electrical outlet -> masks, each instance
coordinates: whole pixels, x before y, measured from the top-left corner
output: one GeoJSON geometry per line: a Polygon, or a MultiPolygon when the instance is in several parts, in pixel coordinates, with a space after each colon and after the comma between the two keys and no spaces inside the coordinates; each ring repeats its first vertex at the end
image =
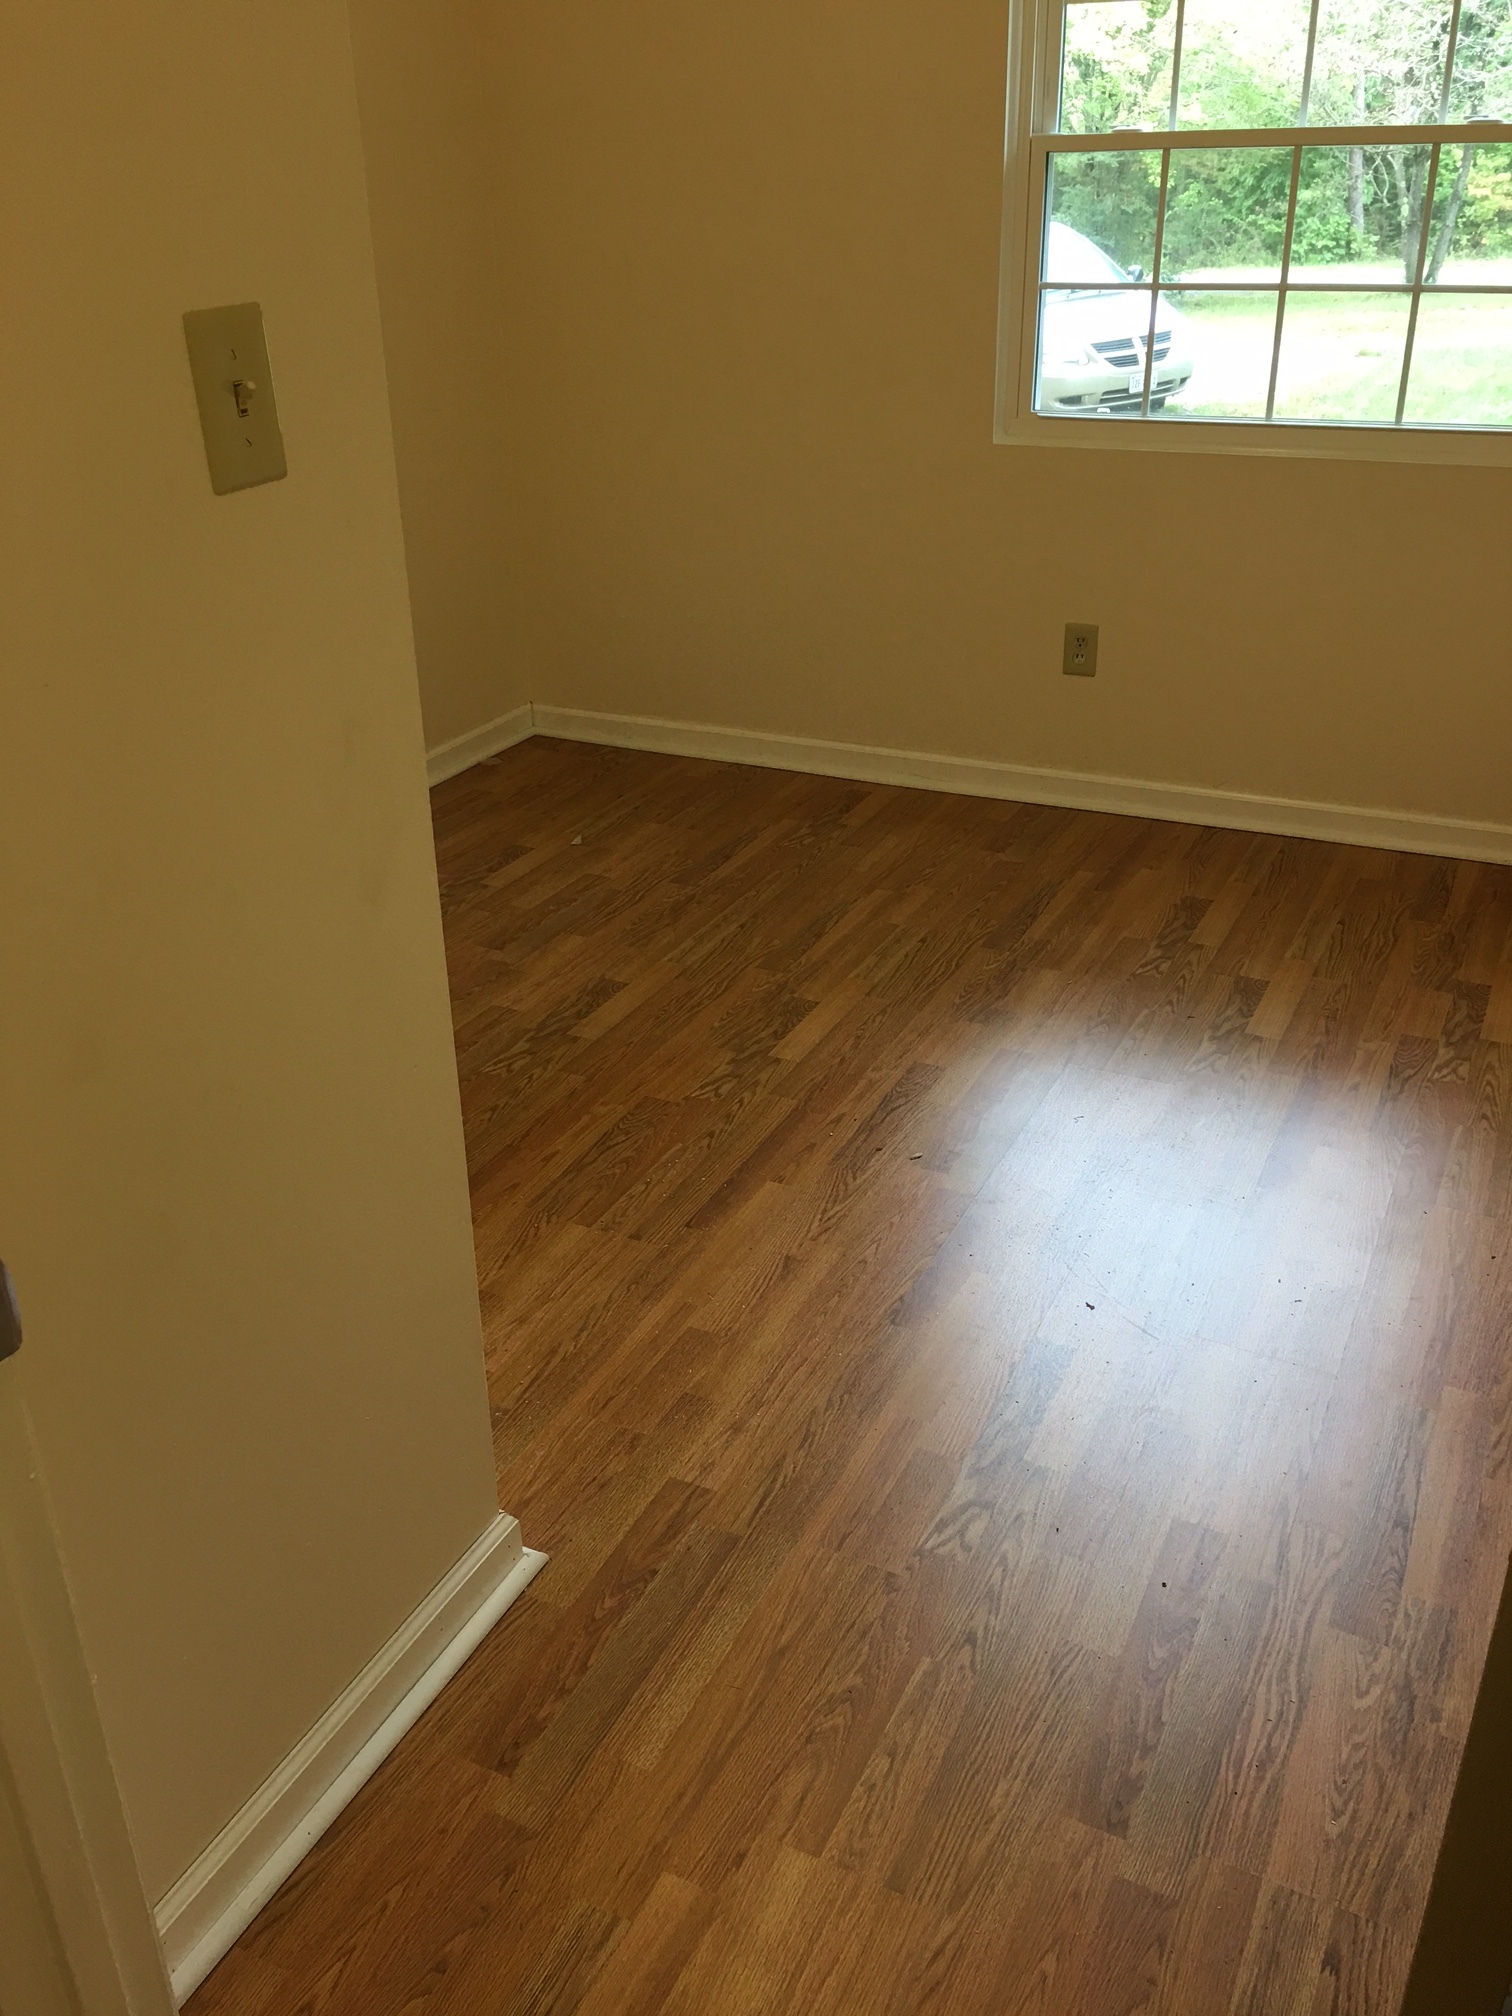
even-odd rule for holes
{"type": "Polygon", "coordinates": [[[1063,665],[1063,673],[1068,676],[1095,677],[1097,672],[1098,642],[1098,625],[1072,622],[1066,626],[1063,665]]]}

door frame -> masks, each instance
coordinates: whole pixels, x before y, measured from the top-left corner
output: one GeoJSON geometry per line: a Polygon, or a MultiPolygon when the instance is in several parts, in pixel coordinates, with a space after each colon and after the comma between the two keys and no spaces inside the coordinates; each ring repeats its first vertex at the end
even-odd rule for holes
{"type": "Polygon", "coordinates": [[[1400,2016],[1503,2016],[1512,1983],[1512,1681],[1512,1569],[1509,1565],[1409,1979],[1400,2016]]]}
{"type": "Polygon", "coordinates": [[[45,1994],[65,2016],[171,2016],[175,2005],[137,1865],[69,1594],[23,1388],[22,1357],[0,1361],[0,1886],[0,1921],[14,1929],[0,1967],[0,1991],[18,1999],[24,1982],[32,2005],[45,1994]]]}

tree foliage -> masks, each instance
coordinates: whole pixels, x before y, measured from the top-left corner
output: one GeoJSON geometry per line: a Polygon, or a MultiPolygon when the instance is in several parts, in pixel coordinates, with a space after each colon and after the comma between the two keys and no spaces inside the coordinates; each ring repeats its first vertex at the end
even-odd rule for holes
{"type": "MultiPolygon", "coordinates": [[[[1452,11],[1449,0],[1323,0],[1309,114],[1313,125],[1433,124],[1440,118],[1452,11]]],[[[1299,122],[1308,12],[1300,0],[1187,0],[1178,123],[1209,128],[1277,128],[1299,122]]],[[[1399,263],[1407,276],[1415,272],[1423,232],[1430,150],[1371,144],[1303,150],[1293,254],[1300,264],[1399,263]]],[[[1275,266],[1282,256],[1292,168],[1289,148],[1180,150],[1173,155],[1163,268],[1172,275],[1212,268],[1275,266]]],[[[1074,0],[1068,9],[1061,129],[1087,133],[1129,128],[1161,130],[1169,124],[1176,11],[1173,0],[1074,0]]],[[[1116,155],[1058,157],[1053,214],[1103,245],[1126,268],[1151,264],[1162,156],[1154,149],[1116,155]]],[[[1456,259],[1512,256],[1512,147],[1444,148],[1429,229],[1428,267],[1435,277],[1451,250],[1456,259]]],[[[1447,109],[1451,121],[1512,116],[1512,0],[1464,0],[1447,109]]]]}

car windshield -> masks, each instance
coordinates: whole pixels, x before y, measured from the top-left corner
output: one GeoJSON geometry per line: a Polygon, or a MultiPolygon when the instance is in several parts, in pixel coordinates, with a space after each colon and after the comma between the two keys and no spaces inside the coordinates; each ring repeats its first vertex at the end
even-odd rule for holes
{"type": "Polygon", "coordinates": [[[1080,288],[1100,288],[1112,284],[1126,284],[1130,277],[1090,240],[1068,226],[1052,221],[1048,228],[1048,272],[1052,274],[1057,284],[1080,288]]]}

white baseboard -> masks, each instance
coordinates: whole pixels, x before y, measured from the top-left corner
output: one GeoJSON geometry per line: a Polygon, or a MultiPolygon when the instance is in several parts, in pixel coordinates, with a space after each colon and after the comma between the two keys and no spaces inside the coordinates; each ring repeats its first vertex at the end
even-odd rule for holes
{"type": "Polygon", "coordinates": [[[1500,863],[1512,863],[1512,826],[1372,808],[1327,804],[865,746],[710,725],[563,708],[537,702],[533,708],[534,732],[566,739],[962,794],[1500,863]]]}
{"type": "Polygon", "coordinates": [[[155,1914],[177,2001],[186,2000],[545,1563],[547,1556],[522,1547],[518,1521],[501,1513],[159,1903],[155,1914]]]}
{"type": "Polygon", "coordinates": [[[428,783],[433,787],[497,753],[529,737],[534,731],[533,706],[528,702],[503,716],[427,752],[428,783]]]}

